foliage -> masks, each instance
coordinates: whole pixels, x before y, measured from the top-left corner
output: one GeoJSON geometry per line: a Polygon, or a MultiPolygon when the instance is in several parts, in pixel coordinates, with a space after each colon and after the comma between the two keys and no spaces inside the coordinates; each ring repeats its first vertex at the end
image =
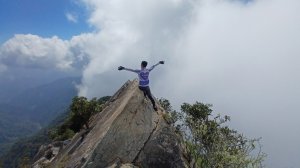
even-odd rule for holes
{"type": "MultiPolygon", "coordinates": [[[[73,115],[71,111],[63,113],[50,123],[49,126],[44,128],[32,137],[24,138],[15,143],[11,148],[4,156],[0,158],[0,167],[11,168],[22,167],[20,165],[27,166],[28,161],[31,165],[33,158],[38,151],[39,147],[44,144],[47,144],[51,142],[51,140],[63,140],[71,138],[74,135],[75,131],[70,128],[72,122],[76,122],[71,119],[73,115]]],[[[101,111],[105,102],[109,100],[110,96],[106,96],[97,100],[97,107],[101,104],[101,108],[94,110],[92,114],[101,111]]],[[[90,105],[93,106],[95,105],[90,105]]]]}
{"type": "Polygon", "coordinates": [[[28,157],[24,157],[23,159],[22,157],[20,164],[19,163],[19,168],[30,168],[31,167],[30,158],[28,157]]]}
{"type": "Polygon", "coordinates": [[[160,98],[159,101],[160,105],[163,107],[166,112],[170,112],[173,111],[171,104],[172,103],[168,102],[170,101],[164,98],[160,98]]]}
{"type": "Polygon", "coordinates": [[[106,96],[99,99],[94,98],[90,100],[84,97],[77,97],[77,96],[73,98],[72,103],[70,106],[70,113],[68,117],[64,122],[63,124],[49,131],[49,135],[51,139],[56,140],[65,140],[71,138],[75,133],[81,131],[79,130],[83,128],[84,125],[88,130],[89,128],[89,121],[92,115],[93,115],[103,110],[104,104],[107,100],[109,100],[110,96],[106,96]]]}
{"type": "Polygon", "coordinates": [[[0,105],[0,110],[1,108],[0,115],[0,156],[2,155],[9,150],[9,149],[19,138],[24,137],[31,135],[39,130],[40,125],[37,123],[30,121],[31,120],[21,115],[15,114],[12,112],[8,110],[7,112],[2,112],[2,107],[4,107],[0,105]]]}
{"type": "MultiPolygon", "coordinates": [[[[2,89],[0,92],[6,92],[6,96],[0,95],[3,99],[0,100],[0,157],[9,151],[10,149],[18,140],[26,138],[38,133],[42,128],[47,126],[53,120],[68,109],[68,105],[69,106],[73,97],[77,94],[77,90],[74,84],[80,82],[80,78],[74,77],[66,78],[60,79],[50,83],[34,87],[23,86],[30,89],[22,89],[12,90],[8,92],[2,89]]],[[[2,80],[0,83],[5,83],[8,81],[2,80]]],[[[11,88],[9,85],[6,87],[11,88]]]]}
{"type": "Polygon", "coordinates": [[[189,161],[191,167],[198,168],[258,168],[263,167],[262,163],[266,155],[261,152],[261,147],[259,141],[261,139],[248,139],[241,134],[225,125],[225,123],[230,122],[230,117],[228,116],[221,117],[221,115],[213,115],[212,105],[198,102],[193,104],[183,103],[180,112],[173,110],[171,104],[167,99],[161,98],[159,101],[161,105],[168,113],[163,116],[167,122],[171,121],[172,125],[176,127],[180,134],[183,138],[189,161]]]}
{"type": "Polygon", "coordinates": [[[176,124],[176,121],[178,121],[180,117],[180,115],[175,111],[171,105],[171,104],[168,100],[164,98],[160,98],[159,101],[160,105],[164,108],[164,110],[168,113],[164,114],[164,118],[167,122],[168,123],[172,125],[173,126],[177,125],[176,124]]]}
{"type": "Polygon", "coordinates": [[[4,168],[16,168],[28,161],[27,158],[28,158],[32,159],[38,151],[39,147],[43,144],[51,142],[50,141],[47,135],[47,131],[44,129],[38,133],[34,136],[29,138],[24,138],[15,143],[11,148],[1,159],[4,162],[2,163],[4,168]]]}
{"type": "Polygon", "coordinates": [[[259,139],[248,139],[241,134],[240,134],[235,130],[231,129],[223,124],[231,120],[229,116],[221,117],[220,115],[214,116],[212,114],[213,110],[211,109],[212,105],[197,102],[191,105],[192,104],[184,103],[181,107],[181,111],[186,115],[184,125],[188,131],[184,132],[186,143],[187,150],[193,163],[193,167],[203,167],[220,168],[227,167],[246,168],[251,167],[255,168],[258,167],[262,167],[262,162],[266,154],[260,152],[260,145],[259,150],[256,156],[252,156],[254,150],[259,143],[259,139]]]}
{"type": "Polygon", "coordinates": [[[34,135],[30,137],[20,139],[15,143],[11,147],[8,152],[7,152],[2,156],[0,160],[3,163],[0,163],[5,168],[17,168],[21,166],[28,157],[30,159],[30,163],[35,155],[38,151],[40,146],[44,144],[50,143],[51,141],[48,136],[48,131],[58,125],[61,125],[67,117],[69,113],[65,112],[61,114],[55,119],[46,127],[42,129],[37,133],[34,135]]]}

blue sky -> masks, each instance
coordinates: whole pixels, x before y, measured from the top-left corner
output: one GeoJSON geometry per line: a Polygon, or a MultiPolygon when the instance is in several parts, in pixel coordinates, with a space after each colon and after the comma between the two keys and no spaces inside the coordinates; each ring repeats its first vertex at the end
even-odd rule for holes
{"type": "MultiPolygon", "coordinates": [[[[4,42],[14,36],[14,34],[33,34],[38,35],[42,37],[48,37],[57,36],[62,39],[70,39],[72,36],[91,31],[92,27],[87,23],[88,13],[85,9],[83,4],[77,0],[0,0],[0,44],[4,42]],[[69,13],[77,17],[77,22],[75,23],[67,19],[66,14],[69,13]]],[[[248,2],[252,0],[239,0],[241,1],[248,2]]]]}
{"type": "Polygon", "coordinates": [[[86,22],[88,14],[84,7],[78,1],[66,0],[0,0],[0,43],[2,43],[10,38],[15,34],[33,34],[38,35],[44,37],[51,37],[55,35],[63,39],[70,39],[73,35],[77,35],[83,32],[87,32],[91,30],[91,28],[86,22]],[[78,23],[76,23],[69,21],[66,16],[67,12],[77,16],[78,23]]]}
{"type": "MultiPolygon", "coordinates": [[[[77,0],[0,0],[0,44],[11,38],[15,34],[33,34],[38,35],[44,37],[51,37],[55,35],[63,39],[70,39],[74,35],[78,35],[84,32],[90,32],[93,28],[87,24],[88,13],[85,9],[83,4],[77,0]],[[78,21],[75,23],[68,20],[66,16],[67,13],[72,13],[70,14],[76,15],[78,21]]],[[[246,2],[252,1],[250,0],[240,0],[246,2]]]]}

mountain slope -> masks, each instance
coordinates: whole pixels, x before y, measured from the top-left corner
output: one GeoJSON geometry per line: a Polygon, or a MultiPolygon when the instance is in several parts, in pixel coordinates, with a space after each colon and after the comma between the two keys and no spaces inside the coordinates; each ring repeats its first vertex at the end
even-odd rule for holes
{"type": "Polygon", "coordinates": [[[72,99],[77,93],[75,84],[79,83],[80,78],[74,77],[67,77],[69,78],[64,78],[56,80],[48,84],[47,84],[27,90],[16,96],[9,101],[9,104],[13,105],[17,107],[21,107],[24,109],[24,113],[33,120],[34,120],[44,125],[46,125],[58,115],[63,111],[60,110],[64,109],[65,110],[69,105],[72,99]]]}
{"type": "Polygon", "coordinates": [[[95,115],[90,122],[91,129],[87,131],[83,130],[75,135],[69,144],[65,147],[61,149],[57,155],[49,160],[42,158],[33,165],[36,166],[45,163],[50,167],[86,167],[90,168],[97,167],[118,167],[123,164],[133,167],[135,166],[146,167],[170,167],[177,168],[186,167],[180,140],[174,132],[173,127],[167,124],[164,118],[165,111],[161,108],[156,113],[153,109],[150,101],[144,98],[144,96],[138,88],[138,81],[128,81],[111,99],[101,113],[95,115]]]}
{"type": "Polygon", "coordinates": [[[14,143],[20,138],[27,137],[35,133],[43,127],[47,125],[51,121],[60,114],[66,111],[66,110],[70,104],[72,99],[77,93],[77,92],[74,84],[79,82],[79,78],[71,77],[57,80],[48,84],[39,86],[25,91],[12,98],[4,103],[0,103],[0,156],[6,152],[11,146],[14,143]]]}
{"type": "Polygon", "coordinates": [[[21,137],[25,137],[32,134],[40,129],[40,125],[37,123],[32,122],[28,119],[21,116],[12,114],[9,112],[4,112],[0,111],[0,156],[8,150],[13,143],[21,137]]]}
{"type": "MultiPolygon", "coordinates": [[[[0,158],[0,162],[1,162],[2,162],[2,167],[5,168],[18,168],[26,159],[28,160],[24,162],[27,164],[29,164],[28,162],[33,158],[38,151],[41,145],[45,144],[46,143],[50,143],[51,141],[48,135],[49,130],[53,129],[54,128],[59,125],[61,125],[68,116],[70,112],[64,112],[57,117],[52,121],[50,123],[47,127],[45,127],[32,136],[20,139],[15,143],[13,143],[12,147],[1,157],[0,158]]],[[[1,167],[1,163],[0,164],[0,168],[1,167]]]]}

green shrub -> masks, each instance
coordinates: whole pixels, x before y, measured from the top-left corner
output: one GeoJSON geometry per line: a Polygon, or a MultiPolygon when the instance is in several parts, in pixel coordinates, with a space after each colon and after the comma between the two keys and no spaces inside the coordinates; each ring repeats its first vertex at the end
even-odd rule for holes
{"type": "Polygon", "coordinates": [[[183,125],[186,129],[183,134],[189,155],[193,161],[193,167],[218,168],[249,168],[251,167],[256,168],[263,167],[262,162],[266,155],[260,152],[259,139],[248,139],[241,134],[225,125],[223,124],[231,120],[229,116],[222,117],[219,115],[213,116],[212,114],[213,110],[211,109],[212,105],[197,102],[193,104],[184,103],[181,107],[181,111],[185,114],[185,120],[183,125]],[[255,156],[251,155],[257,146],[259,148],[259,152],[255,156]]]}
{"type": "Polygon", "coordinates": [[[198,102],[193,104],[183,103],[180,112],[173,110],[171,104],[167,99],[161,98],[159,101],[161,105],[168,113],[163,115],[166,121],[176,127],[182,137],[183,137],[189,163],[191,167],[196,168],[258,168],[263,167],[263,161],[266,156],[261,150],[259,139],[249,139],[224,124],[230,121],[230,116],[213,115],[212,105],[198,102]]]}
{"type": "Polygon", "coordinates": [[[110,99],[110,96],[106,96],[99,99],[94,98],[90,100],[84,97],[79,97],[77,96],[72,99],[72,103],[70,106],[70,112],[66,119],[65,119],[64,123],[59,126],[54,128],[49,131],[49,135],[52,140],[65,140],[73,137],[73,135],[77,132],[78,132],[85,126],[86,129],[89,129],[89,121],[91,117],[92,116],[102,111],[105,103],[110,99]]]}

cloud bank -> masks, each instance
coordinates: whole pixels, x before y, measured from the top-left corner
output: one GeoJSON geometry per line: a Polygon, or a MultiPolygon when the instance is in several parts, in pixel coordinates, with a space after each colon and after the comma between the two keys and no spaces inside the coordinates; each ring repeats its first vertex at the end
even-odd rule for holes
{"type": "Polygon", "coordinates": [[[268,0],[252,1],[245,3],[238,1],[184,1],[178,0],[156,1],[103,1],[85,0],[92,12],[89,23],[100,29],[99,36],[99,50],[91,60],[84,72],[82,88],[80,94],[90,96],[94,96],[113,92],[123,81],[136,75],[123,72],[118,72],[114,69],[119,65],[138,68],[141,60],[147,60],[151,63],[155,63],[160,60],[166,60],[167,65],[158,68],[152,72],[152,87],[154,95],[167,97],[175,104],[179,104],[185,101],[193,102],[197,100],[214,104],[216,112],[231,115],[233,119],[232,126],[252,137],[263,137],[263,150],[269,154],[266,163],[269,167],[294,167],[300,164],[297,158],[300,154],[299,147],[300,136],[295,134],[300,131],[299,122],[295,119],[300,117],[297,103],[300,95],[300,78],[298,74],[300,67],[299,49],[300,43],[300,16],[299,12],[300,2],[293,0],[284,1],[280,0],[268,0]],[[102,57],[108,58],[107,63],[102,57]]]}
{"type": "Polygon", "coordinates": [[[88,33],[84,34],[81,34],[77,36],[73,36],[71,40],[63,40],[56,36],[48,38],[44,38],[36,35],[28,34],[18,34],[4,43],[0,48],[0,53],[1,69],[6,69],[16,67],[38,68],[45,69],[51,69],[60,70],[64,71],[76,68],[77,69],[81,69],[87,62],[89,58],[89,49],[92,47],[88,46],[93,43],[96,39],[92,33],[88,33]]]}
{"type": "Polygon", "coordinates": [[[42,38],[38,36],[29,34],[25,35],[19,34],[21,35],[16,35],[1,46],[0,53],[0,57],[3,62],[7,65],[12,66],[18,65],[23,66],[32,66],[49,67],[53,66],[62,69],[70,68],[73,58],[69,50],[67,41],[64,41],[55,36],[51,38],[42,38]]]}
{"type": "Polygon", "coordinates": [[[173,104],[180,104],[185,101],[192,102],[196,100],[214,104],[215,110],[223,114],[231,115],[233,120],[232,126],[250,136],[263,138],[264,151],[268,153],[266,164],[270,167],[295,167],[300,164],[299,157],[300,126],[298,120],[299,116],[300,78],[298,74],[300,70],[300,14],[299,10],[300,2],[296,0],[259,0],[246,2],[225,0],[147,0],[143,1],[135,0],[128,1],[116,0],[81,0],[90,12],[88,23],[95,28],[94,32],[78,35],[69,40],[62,40],[57,37],[45,38],[32,35],[18,35],[3,44],[0,50],[0,72],[12,66],[37,66],[45,68],[67,69],[73,68],[82,70],[82,83],[79,87],[79,94],[90,97],[112,94],[126,80],[135,77],[135,74],[117,71],[116,67],[120,65],[133,68],[139,68],[140,60],[148,60],[150,64],[165,59],[166,64],[154,70],[151,76],[151,84],[154,95],[169,98],[173,104]]]}

